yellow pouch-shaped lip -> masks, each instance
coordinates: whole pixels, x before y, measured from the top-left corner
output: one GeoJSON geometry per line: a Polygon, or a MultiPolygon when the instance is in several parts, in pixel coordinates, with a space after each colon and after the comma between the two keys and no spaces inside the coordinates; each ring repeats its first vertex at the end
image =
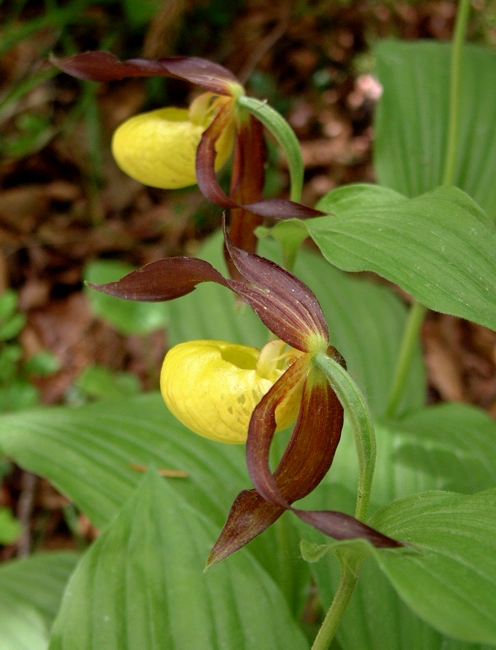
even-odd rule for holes
{"type": "MultiPolygon", "coordinates": [[[[172,107],[168,107],[137,115],[129,119],[119,126],[113,135],[112,146],[112,153],[118,165],[127,175],[148,186],[166,189],[177,189],[196,184],[195,166],[196,162],[196,151],[202,135],[209,123],[195,123],[189,120],[189,110],[172,107]]],[[[220,169],[230,156],[233,145],[233,129],[229,128],[218,141],[217,150],[216,169],[220,169]]]]}
{"type": "MultiPolygon", "coordinates": [[[[252,413],[257,404],[285,369],[274,370],[269,378],[261,376],[257,370],[260,351],[256,348],[219,341],[190,341],[177,345],[166,354],[161,374],[161,390],[164,400],[172,413],[186,426],[198,434],[216,441],[233,444],[245,442],[252,413]]],[[[301,391],[294,391],[281,404],[276,411],[277,430],[288,427],[298,413],[301,391]]]]}

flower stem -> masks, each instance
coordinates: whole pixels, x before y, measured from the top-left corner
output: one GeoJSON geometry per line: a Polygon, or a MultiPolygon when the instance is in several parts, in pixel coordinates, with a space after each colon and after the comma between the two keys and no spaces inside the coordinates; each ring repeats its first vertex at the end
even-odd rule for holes
{"type": "Polygon", "coordinates": [[[249,111],[271,132],[283,150],[287,158],[290,177],[290,199],[295,202],[300,202],[303,184],[304,169],[300,146],[297,138],[293,130],[285,119],[267,103],[245,95],[241,95],[237,100],[238,104],[249,111]]]}
{"type": "Polygon", "coordinates": [[[419,334],[427,309],[421,303],[414,301],[409,312],[398,359],[393,380],[393,383],[385,413],[386,417],[393,417],[395,413],[403,392],[404,387],[410,370],[413,357],[418,340],[419,334]]]}
{"type": "Polygon", "coordinates": [[[454,176],[456,159],[460,116],[460,96],[462,52],[465,39],[470,8],[470,0],[460,0],[458,7],[454,32],[453,37],[451,62],[450,79],[450,89],[449,112],[448,135],[443,180],[443,184],[452,184],[454,180],[454,176]]]}
{"type": "Polygon", "coordinates": [[[314,363],[326,376],[330,384],[336,393],[344,408],[345,413],[351,425],[357,450],[359,474],[355,518],[365,522],[369,503],[376,457],[376,444],[374,426],[368,406],[362,393],[345,369],[336,361],[325,353],[321,352],[314,357],[314,363]]]}
{"type": "Polygon", "coordinates": [[[312,646],[311,650],[327,650],[336,632],[356,586],[358,579],[358,565],[352,565],[347,563],[343,563],[340,581],[336,592],[334,598],[316,637],[312,646]]]}

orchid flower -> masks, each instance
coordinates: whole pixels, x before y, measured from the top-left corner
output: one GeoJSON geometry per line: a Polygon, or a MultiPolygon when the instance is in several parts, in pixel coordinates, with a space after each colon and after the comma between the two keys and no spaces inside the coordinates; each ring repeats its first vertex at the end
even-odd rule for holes
{"type": "Polygon", "coordinates": [[[142,76],[166,76],[178,78],[198,85],[206,91],[194,100],[188,110],[170,107],[137,115],[123,123],[114,134],[112,148],[115,159],[124,172],[147,185],[170,189],[188,186],[197,182],[203,194],[212,202],[231,211],[230,228],[231,238],[236,246],[250,252],[256,251],[255,229],[261,224],[263,217],[284,218],[302,218],[319,216],[323,213],[290,200],[280,199],[263,200],[264,170],[264,144],[262,123],[270,129],[287,153],[294,189],[292,198],[299,201],[303,172],[299,146],[293,133],[281,116],[263,102],[247,97],[241,84],[230,71],[218,64],[196,57],[172,57],[155,60],[136,59],[121,61],[108,52],[86,52],[62,59],[52,58],[52,62],[65,72],[82,79],[104,82],[142,76]],[[215,173],[228,159],[234,148],[234,156],[230,192],[228,197],[218,183],[215,173]]]}
{"type": "Polygon", "coordinates": [[[288,509],[324,533],[339,539],[364,537],[377,546],[393,547],[402,545],[346,514],[332,511],[310,511],[294,508],[292,504],[314,490],[329,470],[340,438],[343,422],[343,408],[326,376],[315,362],[317,355],[325,354],[342,363],[339,353],[329,345],[328,331],[321,307],[312,291],[293,274],[269,260],[237,248],[225,231],[226,253],[243,280],[227,279],[205,260],[183,257],[162,259],[130,273],[119,281],[92,287],[111,295],[132,300],[160,301],[173,299],[191,292],[201,282],[215,282],[229,288],[248,303],[266,326],[278,337],[270,350],[259,352],[253,348],[221,342],[204,341],[181,344],[169,352],[164,363],[161,381],[163,396],[173,412],[188,426],[202,435],[227,442],[241,442],[246,438],[247,468],[255,489],[244,490],[235,499],[223,530],[208,559],[208,564],[216,563],[243,546],[277,520],[288,509]],[[297,413],[296,422],[289,442],[274,472],[269,468],[269,451],[276,429],[287,425],[297,413]],[[247,405],[245,411],[232,408],[236,402],[247,405]]]}
{"type": "MultiPolygon", "coordinates": [[[[255,408],[265,394],[294,361],[304,353],[287,347],[284,341],[278,339],[269,341],[261,350],[249,346],[213,340],[191,341],[176,345],[166,354],[161,373],[161,393],[170,411],[185,425],[197,434],[221,442],[235,444],[246,443],[250,419],[255,408]]],[[[277,430],[288,428],[297,416],[301,399],[301,385],[297,384],[294,389],[289,391],[275,410],[277,430]]]]}

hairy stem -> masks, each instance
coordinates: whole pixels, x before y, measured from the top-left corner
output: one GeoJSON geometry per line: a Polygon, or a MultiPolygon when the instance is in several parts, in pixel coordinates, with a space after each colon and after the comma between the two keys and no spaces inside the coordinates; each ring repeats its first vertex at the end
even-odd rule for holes
{"type": "Polygon", "coordinates": [[[290,199],[295,202],[300,202],[303,183],[304,168],[301,153],[300,145],[296,136],[287,121],[267,103],[254,98],[243,95],[237,99],[239,105],[246,109],[256,117],[273,135],[283,150],[287,158],[290,177],[290,199]]]}
{"type": "Polygon", "coordinates": [[[333,600],[320,629],[315,639],[311,650],[327,650],[334,637],[343,615],[348,605],[357,583],[358,579],[358,565],[343,564],[341,576],[339,584],[333,600]]]}
{"type": "Polygon", "coordinates": [[[318,353],[314,360],[315,365],[325,374],[330,384],[336,393],[343,407],[352,429],[357,450],[359,473],[355,518],[365,522],[369,503],[376,457],[376,446],[375,433],[372,418],[368,406],[362,393],[345,369],[336,361],[324,353],[318,353]]]}

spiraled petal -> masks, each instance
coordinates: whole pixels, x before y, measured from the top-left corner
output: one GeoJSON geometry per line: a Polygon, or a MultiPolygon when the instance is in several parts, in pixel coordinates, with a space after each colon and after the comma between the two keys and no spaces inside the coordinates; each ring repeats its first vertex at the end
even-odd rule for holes
{"type": "MultiPolygon", "coordinates": [[[[238,120],[233,161],[230,190],[230,198],[241,206],[242,205],[262,200],[265,175],[264,161],[265,157],[265,144],[262,125],[252,116],[248,114],[247,119],[238,120]]],[[[255,252],[258,241],[254,231],[263,221],[262,217],[242,207],[231,208],[230,215],[230,235],[234,245],[249,252],[255,252]]],[[[230,276],[234,279],[239,279],[240,275],[227,254],[226,256],[230,276]]]]}
{"type": "Polygon", "coordinates": [[[325,476],[331,464],[340,438],[343,421],[343,408],[322,372],[312,366],[308,367],[311,362],[307,357],[295,362],[264,397],[255,410],[251,419],[247,443],[247,465],[250,476],[256,489],[262,497],[274,505],[288,508],[291,503],[302,498],[311,492],[325,476]],[[294,381],[291,372],[306,374],[299,414],[289,443],[274,473],[271,473],[269,465],[269,452],[274,432],[274,412],[286,388],[284,384],[294,381]],[[297,366],[299,361],[305,363],[300,370],[297,366]]]}
{"type": "Polygon", "coordinates": [[[212,202],[222,207],[231,209],[242,208],[261,216],[281,219],[296,218],[305,218],[323,216],[322,212],[285,199],[271,199],[252,202],[244,203],[239,203],[224,192],[220,186],[215,175],[216,144],[222,133],[223,127],[223,121],[227,121],[228,117],[221,117],[223,111],[221,110],[216,119],[203,134],[197,152],[197,164],[196,169],[197,181],[201,191],[212,202]]]}

